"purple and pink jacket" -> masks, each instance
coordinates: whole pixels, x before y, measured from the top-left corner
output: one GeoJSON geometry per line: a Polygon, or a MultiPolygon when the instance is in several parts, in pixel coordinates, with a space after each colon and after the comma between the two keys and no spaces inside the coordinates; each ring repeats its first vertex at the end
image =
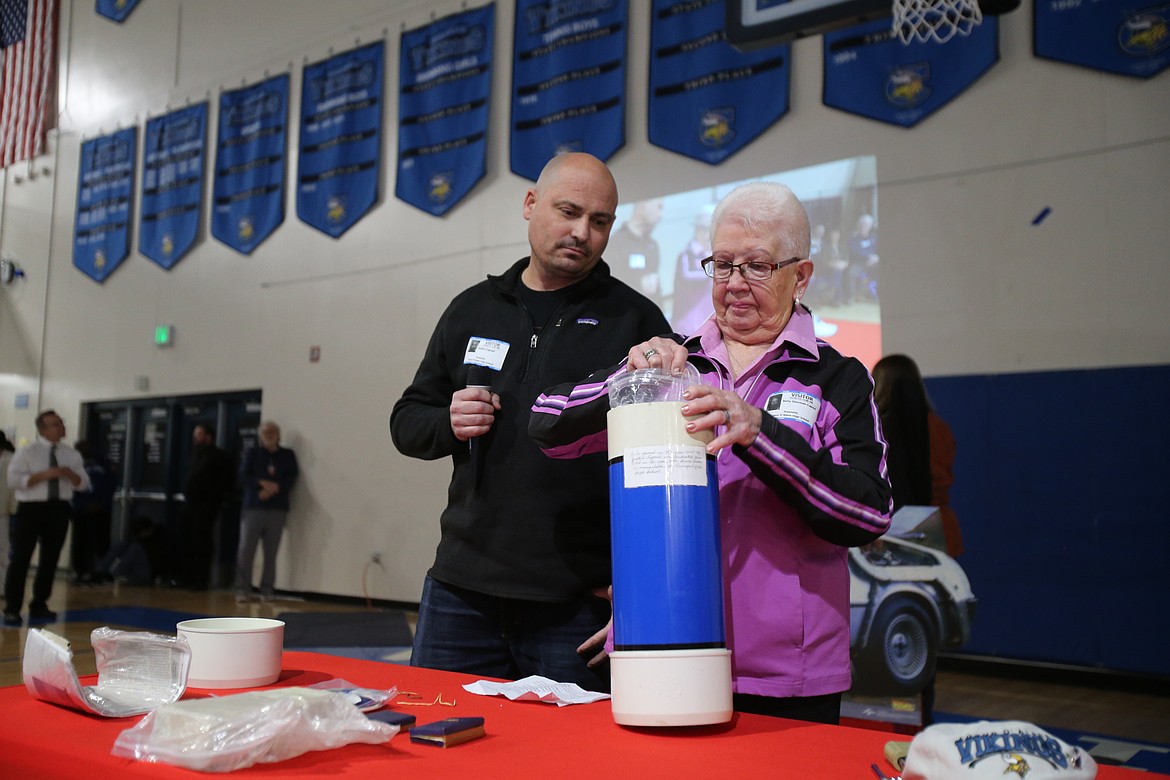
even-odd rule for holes
{"type": "MultiPolygon", "coordinates": [[[[733,382],[722,337],[712,318],[684,342],[705,383],[736,392],[743,400],[764,410],[761,432],[750,446],[724,447],[718,457],[725,614],[728,645],[731,649],[735,692],[775,697],[810,697],[844,691],[850,687],[848,547],[865,544],[881,536],[889,526],[891,495],[872,380],[862,364],[815,338],[811,313],[799,306],[768,352],[733,382]]],[[[593,374],[583,382],[550,388],[537,398],[530,421],[530,434],[551,458],[571,458],[606,450],[607,378],[625,369],[623,365],[593,374]]]]}

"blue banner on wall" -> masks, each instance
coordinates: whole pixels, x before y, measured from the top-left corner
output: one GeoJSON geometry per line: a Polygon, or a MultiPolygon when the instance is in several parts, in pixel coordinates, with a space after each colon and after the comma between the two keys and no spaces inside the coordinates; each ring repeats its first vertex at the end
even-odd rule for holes
{"type": "Polygon", "coordinates": [[[297,215],[303,221],[336,239],[352,226],[377,202],[382,142],[384,61],[384,42],[379,41],[304,67],[302,89],[297,204],[297,215]]]}
{"type": "Polygon", "coordinates": [[[119,23],[123,22],[132,12],[138,4],[139,0],[96,0],[96,12],[100,15],[119,23]]]}
{"type": "Polygon", "coordinates": [[[490,4],[482,8],[454,15],[401,35],[397,197],[438,217],[458,203],[485,174],[486,149],[493,56],[495,5],[490,4]]]}
{"type": "Polygon", "coordinates": [[[204,102],[147,121],[144,142],[144,153],[139,240],[139,252],[165,269],[171,269],[197,241],[201,221],[206,150],[208,103],[204,102]]]}
{"type": "Polygon", "coordinates": [[[625,144],[625,65],[628,31],[627,0],[592,0],[575,4],[547,0],[518,0],[515,13],[510,152],[511,171],[534,182],[549,159],[561,152],[586,152],[606,161],[625,144]]]}
{"type": "Polygon", "coordinates": [[[249,254],[283,222],[287,140],[289,75],[282,74],[255,85],[222,93],[220,99],[211,231],[214,237],[243,254],[249,254]]]}
{"type": "Polygon", "coordinates": [[[725,15],[723,0],[692,2],[673,0],[654,0],[651,33],[649,120],[649,139],[652,144],[713,165],[720,163],[753,141],[789,110],[789,44],[747,53],[740,52],[727,43],[724,31],[725,15]]]}
{"type": "Polygon", "coordinates": [[[945,43],[929,42],[902,43],[891,33],[889,19],[875,20],[823,35],[824,70],[823,101],[825,105],[872,119],[909,128],[944,106],[974,83],[998,61],[998,19],[993,16],[987,16],[968,36],[956,36],[945,43]]]}
{"type": "Polygon", "coordinates": [[[654,145],[715,166],[748,145],[789,111],[790,44],[744,53],[732,47],[724,33],[724,1],[691,2],[676,0],[654,0],[651,28],[651,95],[649,99],[649,139],[654,145]]]}
{"type": "Polygon", "coordinates": [[[74,266],[99,283],[105,281],[129,254],[135,167],[137,155],[137,128],[128,128],[109,135],[83,142],[81,147],[73,256],[74,266]]]}
{"type": "Polygon", "coordinates": [[[1069,0],[1034,0],[1034,30],[1033,51],[1036,56],[1122,75],[1149,78],[1165,70],[1170,64],[1170,4],[1152,2],[1148,0],[1095,0],[1089,4],[1069,0]]]}

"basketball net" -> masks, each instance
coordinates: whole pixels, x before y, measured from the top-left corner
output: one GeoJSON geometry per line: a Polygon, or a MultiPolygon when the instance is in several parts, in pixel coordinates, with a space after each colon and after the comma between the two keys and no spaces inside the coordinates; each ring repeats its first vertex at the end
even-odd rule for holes
{"type": "Polygon", "coordinates": [[[977,0],[893,0],[893,32],[904,45],[914,41],[946,43],[957,34],[965,36],[983,20],[977,0]]]}

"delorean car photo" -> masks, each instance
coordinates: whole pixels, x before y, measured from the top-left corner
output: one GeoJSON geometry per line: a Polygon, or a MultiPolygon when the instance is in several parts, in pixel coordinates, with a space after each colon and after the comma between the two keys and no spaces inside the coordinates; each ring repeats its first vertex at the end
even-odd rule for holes
{"type": "Polygon", "coordinates": [[[967,576],[957,561],[938,549],[888,534],[875,543],[849,550],[851,638],[855,690],[882,695],[910,695],[919,692],[934,675],[939,650],[958,648],[968,640],[976,603],[967,576]]]}

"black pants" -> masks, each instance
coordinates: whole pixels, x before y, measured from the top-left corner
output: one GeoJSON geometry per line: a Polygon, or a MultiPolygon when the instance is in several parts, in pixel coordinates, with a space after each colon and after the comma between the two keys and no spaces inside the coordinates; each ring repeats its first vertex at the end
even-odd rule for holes
{"type": "Polygon", "coordinates": [[[782,698],[733,693],[733,708],[737,711],[818,723],[838,725],[840,721],[840,709],[842,694],[838,693],[808,697],[782,698]]]}
{"type": "Polygon", "coordinates": [[[74,575],[80,579],[87,579],[93,575],[97,564],[106,554],[110,546],[110,531],[112,523],[111,513],[102,509],[92,510],[83,508],[73,513],[70,558],[74,575]]]}
{"type": "Polygon", "coordinates": [[[19,613],[24,599],[27,577],[34,549],[40,544],[37,572],[34,581],[30,610],[39,611],[47,610],[59,557],[67,532],[72,508],[68,501],[20,502],[16,513],[9,520],[10,560],[5,582],[6,612],[19,613]]]}
{"type": "Polygon", "coordinates": [[[189,504],[181,510],[182,539],[183,547],[181,554],[180,567],[182,584],[186,587],[200,590],[209,588],[212,564],[215,550],[215,527],[219,514],[219,506],[199,503],[189,504]]]}

